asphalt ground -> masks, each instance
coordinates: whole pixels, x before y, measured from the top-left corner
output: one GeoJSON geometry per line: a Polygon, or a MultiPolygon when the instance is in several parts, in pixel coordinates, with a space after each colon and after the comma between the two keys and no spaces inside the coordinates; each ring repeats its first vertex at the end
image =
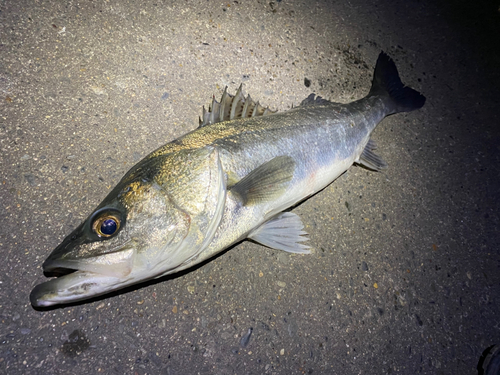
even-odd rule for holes
{"type": "Polygon", "coordinates": [[[500,340],[499,159],[500,15],[498,3],[413,1],[247,1],[19,1],[1,1],[0,7],[0,374],[477,374],[483,351],[500,340]],[[373,136],[390,168],[379,174],[354,166],[326,189],[292,210],[304,221],[314,253],[296,256],[245,241],[195,269],[85,303],[38,311],[29,304],[29,292],[45,279],[40,266],[53,248],[92,211],[131,166],[156,148],[196,128],[201,109],[227,85],[232,93],[243,82],[245,91],[265,105],[284,112],[313,92],[336,102],[349,102],[368,93],[376,57],[382,49],[395,60],[403,81],[427,96],[427,104],[419,111],[391,116],[380,124],[373,136]]]}

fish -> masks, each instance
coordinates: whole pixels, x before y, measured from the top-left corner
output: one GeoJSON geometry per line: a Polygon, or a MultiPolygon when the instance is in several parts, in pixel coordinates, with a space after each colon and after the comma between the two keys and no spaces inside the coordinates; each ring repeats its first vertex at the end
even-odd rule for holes
{"type": "Polygon", "coordinates": [[[426,99],[422,94],[402,83],[394,62],[383,50],[376,61],[371,89],[365,97],[347,104],[337,103],[312,94],[295,107],[283,112],[274,112],[243,94],[242,85],[233,96],[225,90],[219,103],[213,98],[208,110],[204,109],[196,129],[155,150],[131,168],[90,215],[52,251],[41,267],[50,279],[34,287],[30,295],[30,303],[36,308],[72,303],[93,298],[135,284],[185,270],[210,258],[242,240],[250,239],[267,247],[292,253],[307,254],[312,251],[304,242],[308,239],[302,220],[289,209],[325,188],[354,164],[377,172],[387,168],[386,162],[374,152],[377,147],[370,134],[386,116],[421,109],[426,99]]]}

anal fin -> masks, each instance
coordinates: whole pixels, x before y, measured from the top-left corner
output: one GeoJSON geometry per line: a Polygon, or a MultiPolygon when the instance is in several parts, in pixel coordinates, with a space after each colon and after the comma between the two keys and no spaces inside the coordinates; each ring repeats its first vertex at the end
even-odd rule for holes
{"type": "Polygon", "coordinates": [[[375,171],[380,171],[386,169],[388,166],[386,162],[380,157],[373,152],[377,147],[374,141],[370,139],[364,149],[357,163],[365,167],[375,171]]]}
{"type": "Polygon", "coordinates": [[[308,240],[308,238],[302,236],[308,233],[302,230],[304,226],[301,220],[296,214],[289,212],[284,212],[266,222],[249,234],[248,238],[268,247],[292,253],[310,254],[309,246],[301,243],[308,240]]]}

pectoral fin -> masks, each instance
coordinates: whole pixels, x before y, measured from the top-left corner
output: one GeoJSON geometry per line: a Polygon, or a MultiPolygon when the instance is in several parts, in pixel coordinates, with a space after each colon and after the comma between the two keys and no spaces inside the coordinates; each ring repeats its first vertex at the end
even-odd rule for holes
{"type": "Polygon", "coordinates": [[[278,156],[256,168],[234,185],[231,189],[231,193],[237,195],[241,200],[242,204],[247,206],[270,201],[279,197],[284,194],[292,179],[295,169],[295,162],[291,156],[278,156]]]}
{"type": "Polygon", "coordinates": [[[300,243],[308,240],[308,238],[302,236],[308,233],[302,230],[304,226],[302,222],[298,216],[290,212],[285,212],[266,222],[249,234],[248,238],[274,249],[283,250],[292,253],[310,254],[309,246],[300,243]]]}

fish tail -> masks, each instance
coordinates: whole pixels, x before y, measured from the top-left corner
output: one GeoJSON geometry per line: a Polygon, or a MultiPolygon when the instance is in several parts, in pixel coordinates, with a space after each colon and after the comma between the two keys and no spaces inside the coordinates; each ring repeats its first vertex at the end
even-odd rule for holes
{"type": "Polygon", "coordinates": [[[381,95],[387,97],[387,103],[390,114],[401,112],[409,112],[420,108],[424,105],[426,98],[417,91],[403,84],[399,76],[395,63],[386,53],[381,52],[376,63],[372,85],[369,96],[376,95],[381,95]]]}

